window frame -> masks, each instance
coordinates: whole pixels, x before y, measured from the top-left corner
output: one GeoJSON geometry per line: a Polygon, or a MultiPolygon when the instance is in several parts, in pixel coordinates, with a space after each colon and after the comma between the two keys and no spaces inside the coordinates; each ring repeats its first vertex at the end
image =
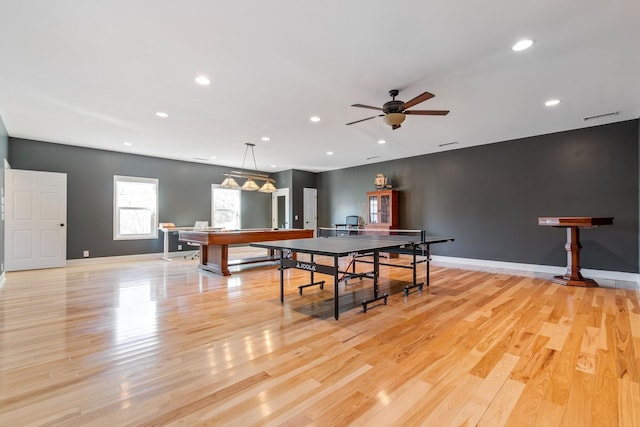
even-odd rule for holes
{"type": "Polygon", "coordinates": [[[158,239],[159,216],[158,212],[159,200],[159,180],[155,178],[135,177],[131,176],[114,175],[113,182],[113,240],[141,240],[158,239]],[[134,207],[130,206],[122,207],[118,206],[118,196],[117,187],[119,182],[143,183],[155,185],[155,206],[152,211],[151,228],[151,233],[130,235],[122,235],[119,233],[120,217],[119,213],[121,209],[149,209],[146,207],[134,207]]]}

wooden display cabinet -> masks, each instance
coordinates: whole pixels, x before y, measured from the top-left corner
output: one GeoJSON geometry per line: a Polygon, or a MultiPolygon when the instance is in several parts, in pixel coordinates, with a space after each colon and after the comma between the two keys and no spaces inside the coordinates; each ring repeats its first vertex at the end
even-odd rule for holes
{"type": "Polygon", "coordinates": [[[398,190],[379,190],[367,193],[367,203],[368,209],[367,228],[394,229],[399,229],[398,212],[398,190]]]}

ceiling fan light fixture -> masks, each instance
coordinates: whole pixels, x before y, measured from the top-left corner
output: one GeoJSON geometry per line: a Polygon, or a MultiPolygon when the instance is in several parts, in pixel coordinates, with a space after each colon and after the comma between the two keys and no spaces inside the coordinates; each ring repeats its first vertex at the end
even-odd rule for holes
{"type": "Polygon", "coordinates": [[[384,123],[388,125],[392,126],[393,129],[397,129],[404,121],[406,117],[405,114],[401,113],[388,113],[390,114],[386,114],[383,118],[384,123]]]}

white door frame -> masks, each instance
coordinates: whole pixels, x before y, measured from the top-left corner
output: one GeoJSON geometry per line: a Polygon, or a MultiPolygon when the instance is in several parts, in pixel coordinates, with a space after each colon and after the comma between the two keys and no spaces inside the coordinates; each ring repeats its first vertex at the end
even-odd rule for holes
{"type": "Polygon", "coordinates": [[[313,188],[303,188],[303,229],[309,229],[314,230],[314,234],[317,229],[317,189],[313,188]]]}
{"type": "Polygon", "coordinates": [[[289,188],[281,188],[276,191],[272,193],[272,228],[278,228],[277,220],[278,218],[278,197],[285,196],[285,227],[286,229],[290,228],[290,224],[289,193],[289,188]]]}

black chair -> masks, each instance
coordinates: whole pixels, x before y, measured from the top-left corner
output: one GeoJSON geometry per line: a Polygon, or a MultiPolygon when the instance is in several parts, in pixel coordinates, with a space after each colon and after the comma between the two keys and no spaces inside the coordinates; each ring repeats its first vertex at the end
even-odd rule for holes
{"type": "Polygon", "coordinates": [[[346,217],[346,222],[345,220],[346,227],[347,229],[360,228],[360,217],[356,215],[351,215],[346,217]]]}
{"type": "Polygon", "coordinates": [[[334,224],[336,229],[336,234],[338,235],[357,234],[356,230],[360,228],[360,217],[356,215],[351,215],[346,217],[345,223],[340,223],[334,224]]]}

